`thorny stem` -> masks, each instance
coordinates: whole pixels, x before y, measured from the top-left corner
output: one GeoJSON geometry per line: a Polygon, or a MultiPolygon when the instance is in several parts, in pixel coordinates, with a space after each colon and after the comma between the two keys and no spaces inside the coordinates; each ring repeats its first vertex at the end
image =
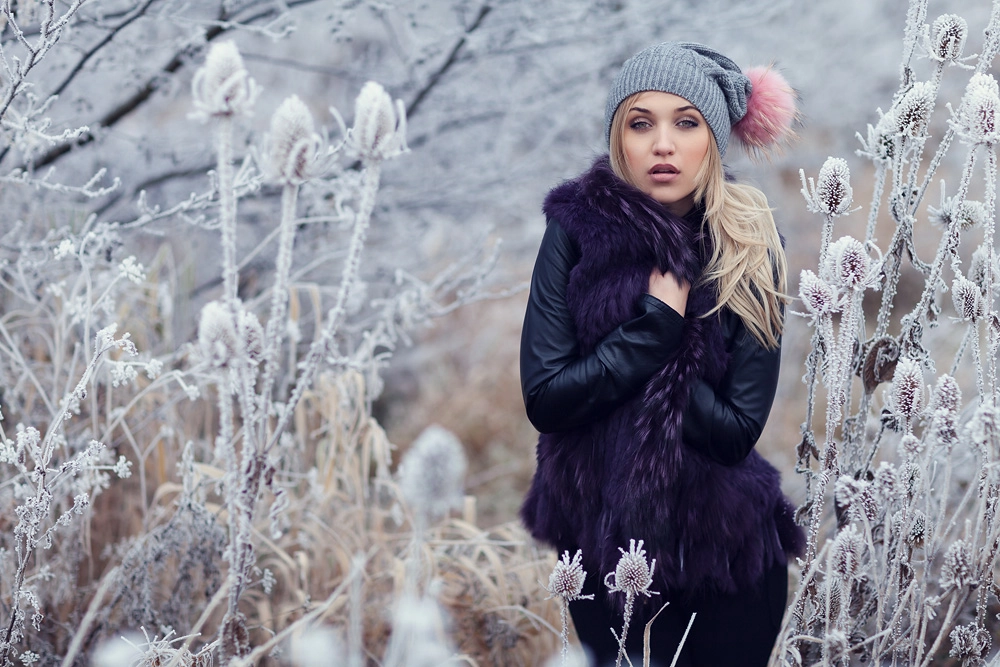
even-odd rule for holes
{"type": "Polygon", "coordinates": [[[219,117],[216,137],[217,143],[217,173],[219,189],[221,241],[223,256],[224,301],[233,304],[237,296],[236,241],[236,209],[234,187],[234,173],[232,163],[232,119],[228,116],[219,117]]]}
{"type": "Polygon", "coordinates": [[[341,280],[335,304],[328,314],[323,331],[313,342],[303,365],[304,369],[294,387],[292,394],[283,411],[265,447],[265,452],[269,451],[286,427],[297,405],[305,391],[311,384],[322,360],[334,338],[345,310],[346,303],[360,268],[360,257],[363,250],[380,180],[381,164],[375,160],[367,163],[362,175],[361,196],[348,252],[342,271],[341,280]]]}
{"type": "Polygon", "coordinates": [[[285,315],[288,298],[288,284],[292,261],[292,252],[295,233],[295,215],[298,192],[298,186],[289,182],[283,187],[282,198],[279,245],[276,263],[276,275],[272,293],[270,313],[265,334],[265,343],[263,379],[261,387],[261,406],[260,437],[262,442],[266,436],[265,429],[270,410],[274,380],[280,362],[279,357],[285,330],[285,315]]]}
{"type": "Polygon", "coordinates": [[[624,617],[623,628],[618,639],[619,643],[619,650],[616,661],[615,667],[621,667],[622,660],[625,654],[626,639],[631,617],[635,594],[632,590],[626,590],[626,600],[624,612],[624,617]]]}

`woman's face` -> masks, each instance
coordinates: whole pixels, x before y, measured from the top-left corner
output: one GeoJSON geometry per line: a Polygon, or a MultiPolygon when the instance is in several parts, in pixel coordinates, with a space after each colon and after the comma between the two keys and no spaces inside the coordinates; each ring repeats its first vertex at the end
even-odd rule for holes
{"type": "Polygon", "coordinates": [[[655,91],[646,91],[637,96],[628,107],[620,110],[626,114],[622,140],[622,147],[634,184],[677,215],[685,215],[694,206],[695,177],[705,159],[711,143],[709,126],[699,111],[688,101],[677,95],[655,91]]]}

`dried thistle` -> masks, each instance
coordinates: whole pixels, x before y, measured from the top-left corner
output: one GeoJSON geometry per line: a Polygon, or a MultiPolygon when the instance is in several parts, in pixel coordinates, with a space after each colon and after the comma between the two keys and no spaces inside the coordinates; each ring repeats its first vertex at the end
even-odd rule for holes
{"type": "Polygon", "coordinates": [[[833,573],[848,585],[860,576],[862,558],[864,551],[864,538],[853,523],[838,532],[833,544],[831,552],[831,568],[833,573]]]}
{"type": "Polygon", "coordinates": [[[196,110],[195,115],[204,120],[213,117],[226,117],[250,113],[258,91],[255,81],[251,78],[244,66],[242,58],[235,44],[231,41],[215,42],[210,49],[203,65],[196,71],[192,83],[193,100],[196,110]]]}
{"type": "Polygon", "coordinates": [[[928,43],[928,54],[930,58],[939,62],[956,62],[960,60],[963,52],[968,31],[968,25],[964,18],[955,14],[945,14],[938,17],[930,27],[928,43]]]}
{"type": "Polygon", "coordinates": [[[320,138],[315,132],[313,118],[307,106],[296,95],[292,95],[282,102],[271,118],[269,145],[269,156],[270,170],[274,179],[282,183],[301,183],[309,178],[320,146],[320,138]]]}
{"type": "Polygon", "coordinates": [[[810,181],[811,188],[806,186],[804,174],[802,175],[803,183],[802,191],[810,211],[823,213],[832,216],[846,215],[849,211],[853,200],[853,191],[850,184],[850,171],[846,161],[841,158],[829,157],[821,167],[815,184],[810,181]]]}
{"type": "Polygon", "coordinates": [[[820,316],[832,312],[836,309],[836,294],[834,288],[816,275],[813,271],[806,269],[801,272],[800,277],[799,295],[807,310],[814,316],[820,316]]]}
{"type": "Polygon", "coordinates": [[[404,456],[400,466],[400,485],[403,496],[414,511],[418,520],[427,525],[444,516],[453,508],[460,504],[463,496],[462,490],[467,463],[464,451],[460,441],[448,430],[436,425],[430,425],[419,435],[408,452],[404,456]]]}
{"type": "Polygon", "coordinates": [[[894,108],[894,114],[897,132],[914,137],[919,137],[925,134],[934,105],[935,95],[934,86],[928,82],[916,82],[909,91],[902,96],[894,108]]]}
{"type": "Polygon", "coordinates": [[[950,657],[962,660],[964,664],[980,664],[983,658],[988,654],[992,644],[992,639],[989,632],[975,623],[957,626],[952,630],[950,637],[952,644],[949,654],[950,657]]]}
{"type": "Polygon", "coordinates": [[[924,405],[924,394],[922,369],[917,361],[907,358],[902,358],[897,365],[887,403],[893,412],[903,419],[908,427],[919,415],[924,405]]]}
{"type": "Polygon", "coordinates": [[[964,321],[976,322],[983,315],[984,307],[979,287],[975,283],[960,275],[952,282],[952,294],[954,306],[959,318],[964,321]]]}
{"type": "Polygon", "coordinates": [[[873,277],[871,266],[871,260],[861,242],[848,235],[839,239],[830,246],[827,258],[827,273],[837,285],[845,289],[862,289],[871,285],[873,277]]]}
{"type": "Polygon", "coordinates": [[[364,159],[379,161],[396,155],[406,150],[405,139],[406,123],[405,110],[401,102],[393,103],[391,98],[380,84],[370,81],[364,85],[355,101],[355,123],[351,132],[352,145],[357,153],[364,159]]]}
{"type": "Polygon", "coordinates": [[[546,590],[549,594],[548,599],[559,597],[560,604],[561,631],[560,635],[562,644],[561,653],[562,665],[567,665],[569,657],[568,624],[568,602],[585,599],[592,600],[594,595],[581,595],[585,580],[586,574],[582,567],[582,550],[577,550],[576,554],[570,559],[569,552],[565,551],[557,562],[549,578],[549,582],[546,590]]]}
{"type": "Polygon", "coordinates": [[[642,539],[636,545],[636,540],[630,539],[630,548],[628,552],[619,547],[622,554],[614,573],[608,573],[605,577],[605,586],[612,592],[622,592],[626,594],[626,599],[623,628],[619,637],[619,653],[615,667],[620,667],[622,659],[625,653],[625,645],[627,633],[636,596],[643,595],[649,597],[659,592],[649,590],[652,580],[652,575],[657,560],[653,559],[651,564],[647,563],[642,539]],[[615,581],[610,581],[613,576],[615,581]]]}
{"type": "Polygon", "coordinates": [[[991,75],[976,73],[971,78],[963,98],[951,121],[952,126],[965,141],[970,144],[996,143],[1000,139],[997,114],[1000,109],[1000,96],[996,79],[991,75]]]}
{"type": "Polygon", "coordinates": [[[946,589],[960,589],[973,586],[977,583],[972,562],[971,547],[965,540],[958,540],[951,544],[945,554],[941,570],[941,586],[946,589]]]}

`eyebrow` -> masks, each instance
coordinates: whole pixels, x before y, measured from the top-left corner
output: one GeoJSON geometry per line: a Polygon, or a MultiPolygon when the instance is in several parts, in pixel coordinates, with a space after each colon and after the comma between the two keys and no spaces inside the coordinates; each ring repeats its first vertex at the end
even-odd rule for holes
{"type": "MultiPolygon", "coordinates": [[[[690,111],[691,110],[698,110],[694,105],[687,105],[685,106],[674,109],[674,113],[690,111]]],[[[651,114],[651,111],[641,107],[635,106],[630,109],[631,111],[648,114],[651,114]]]]}

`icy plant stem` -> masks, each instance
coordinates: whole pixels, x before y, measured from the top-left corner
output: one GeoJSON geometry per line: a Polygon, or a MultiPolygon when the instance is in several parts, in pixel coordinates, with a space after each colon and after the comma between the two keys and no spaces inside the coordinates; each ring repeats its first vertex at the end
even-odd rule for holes
{"type": "Polygon", "coordinates": [[[234,171],[232,163],[232,117],[223,116],[218,119],[216,136],[217,158],[217,173],[219,190],[221,242],[223,254],[223,271],[224,297],[226,301],[233,302],[237,295],[236,238],[236,210],[234,180],[234,171]]]}
{"type": "Polygon", "coordinates": [[[985,190],[985,209],[990,212],[983,241],[983,245],[988,251],[986,262],[985,277],[985,303],[984,318],[987,323],[988,355],[988,384],[990,392],[989,396],[996,400],[997,390],[997,371],[996,352],[998,344],[998,328],[992,325],[994,311],[993,290],[996,278],[994,274],[995,256],[995,223],[997,159],[993,144],[986,144],[985,149],[986,157],[985,190]]]}
{"type": "Polygon", "coordinates": [[[568,603],[565,598],[560,597],[560,610],[561,630],[560,634],[561,644],[561,663],[562,667],[566,667],[568,663],[569,646],[568,635],[568,603]]]}
{"type": "Polygon", "coordinates": [[[626,640],[634,603],[635,595],[631,590],[626,591],[626,600],[624,612],[624,618],[623,627],[619,639],[619,650],[615,667],[621,667],[622,660],[625,655],[626,640]]]}
{"type": "Polygon", "coordinates": [[[362,174],[359,207],[355,220],[354,229],[346,259],[342,271],[341,280],[335,304],[328,314],[322,334],[315,339],[303,364],[304,369],[295,385],[291,396],[282,413],[276,426],[269,439],[265,451],[269,451],[286,427],[297,405],[305,391],[311,384],[322,360],[339,326],[346,304],[360,267],[360,257],[363,250],[380,180],[380,162],[367,162],[362,174]]]}
{"type": "Polygon", "coordinates": [[[265,434],[264,429],[270,412],[271,396],[275,377],[279,363],[280,352],[285,330],[285,315],[289,296],[288,289],[292,260],[292,254],[295,232],[295,215],[298,193],[298,185],[289,183],[283,186],[279,243],[276,264],[276,275],[271,298],[270,315],[266,326],[263,380],[261,391],[261,439],[265,434]]]}
{"type": "MultiPolygon", "coordinates": [[[[925,287],[917,304],[912,311],[902,318],[900,340],[907,340],[910,336],[913,329],[919,325],[920,319],[927,310],[933,295],[937,288],[940,281],[946,256],[951,258],[957,251],[959,236],[959,229],[960,217],[956,215],[950,219],[947,230],[943,235],[933,262],[930,273],[926,278],[925,287]]],[[[975,149],[970,151],[964,167],[958,191],[954,198],[955,206],[960,205],[965,199],[975,163],[975,149]]]]}

